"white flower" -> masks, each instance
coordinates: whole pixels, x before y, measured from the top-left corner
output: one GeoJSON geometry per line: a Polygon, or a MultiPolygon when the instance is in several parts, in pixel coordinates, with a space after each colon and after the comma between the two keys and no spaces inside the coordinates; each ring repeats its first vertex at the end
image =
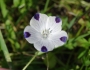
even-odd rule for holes
{"type": "Polygon", "coordinates": [[[36,13],[32,18],[30,22],[30,25],[32,26],[26,26],[25,30],[24,31],[24,36],[28,42],[34,44],[34,47],[39,51],[43,52],[47,52],[53,50],[53,49],[63,45],[67,41],[68,37],[66,32],[62,30],[62,25],[61,27],[62,23],[62,20],[58,17],[54,16],[50,16],[48,17],[47,15],[39,13],[36,13]]]}

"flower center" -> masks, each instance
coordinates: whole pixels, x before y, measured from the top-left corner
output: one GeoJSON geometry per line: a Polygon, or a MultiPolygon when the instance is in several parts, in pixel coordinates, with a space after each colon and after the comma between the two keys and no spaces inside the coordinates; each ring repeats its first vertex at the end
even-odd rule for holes
{"type": "Polygon", "coordinates": [[[46,29],[42,31],[42,36],[44,39],[48,38],[49,34],[53,31],[49,29],[51,28],[47,29],[46,29]]]}

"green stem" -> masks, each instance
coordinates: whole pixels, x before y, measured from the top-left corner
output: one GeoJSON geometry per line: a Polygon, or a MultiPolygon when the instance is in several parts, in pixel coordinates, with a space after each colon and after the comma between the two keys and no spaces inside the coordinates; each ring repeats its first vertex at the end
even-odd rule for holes
{"type": "Polygon", "coordinates": [[[49,70],[49,64],[48,53],[46,53],[47,65],[47,70],[49,70]]]}
{"type": "Polygon", "coordinates": [[[30,58],[30,61],[26,64],[22,70],[26,70],[27,66],[28,67],[38,54],[38,52],[36,52],[34,56],[33,56],[31,60],[30,58]]]}
{"type": "Polygon", "coordinates": [[[49,0],[47,0],[44,8],[44,12],[46,12],[49,2],[49,0]]]}

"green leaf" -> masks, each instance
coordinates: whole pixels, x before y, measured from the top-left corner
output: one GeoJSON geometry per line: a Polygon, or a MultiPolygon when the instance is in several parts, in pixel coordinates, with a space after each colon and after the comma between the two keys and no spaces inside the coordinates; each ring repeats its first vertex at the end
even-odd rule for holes
{"type": "Polygon", "coordinates": [[[86,50],[83,51],[79,54],[78,59],[80,59],[86,52],[86,50]]]}
{"type": "Polygon", "coordinates": [[[11,20],[7,19],[5,23],[6,29],[8,33],[10,39],[9,39],[12,44],[14,43],[14,47],[17,49],[20,49],[20,45],[17,41],[17,39],[15,33],[13,29],[13,26],[11,24],[11,20]]]}
{"type": "Polygon", "coordinates": [[[81,35],[74,39],[74,41],[78,41],[77,40],[85,37],[90,35],[90,31],[88,31],[88,32],[82,35],[81,35]]]}
{"type": "Polygon", "coordinates": [[[67,17],[64,19],[63,20],[62,28],[64,28],[68,22],[68,18],[67,17]]]}
{"type": "Polygon", "coordinates": [[[48,59],[46,57],[44,61],[47,66],[47,62],[48,60],[49,67],[50,68],[54,68],[56,64],[57,61],[55,55],[52,53],[48,53],[48,59]]]}
{"type": "Polygon", "coordinates": [[[76,18],[73,18],[70,23],[69,22],[68,29],[69,29],[74,25],[76,18]]]}
{"type": "Polygon", "coordinates": [[[13,0],[13,3],[14,7],[18,7],[20,3],[20,0],[13,0]]]}
{"type": "Polygon", "coordinates": [[[6,4],[5,6],[4,0],[0,0],[1,11],[4,18],[7,16],[8,12],[8,10],[6,8],[6,4]]]}
{"type": "Polygon", "coordinates": [[[87,49],[88,49],[90,45],[88,41],[84,38],[79,39],[77,41],[78,45],[87,49]]]}
{"type": "Polygon", "coordinates": [[[20,13],[24,13],[26,11],[25,0],[21,0],[21,2],[19,8],[20,13]]]}
{"type": "Polygon", "coordinates": [[[86,59],[88,60],[85,60],[85,66],[89,66],[90,64],[90,60],[86,59]]]}
{"type": "Polygon", "coordinates": [[[66,45],[65,43],[65,47],[67,47],[69,49],[73,49],[74,48],[74,44],[72,43],[73,39],[69,39],[67,43],[66,45]]]}
{"type": "Polygon", "coordinates": [[[11,58],[10,57],[9,52],[6,45],[2,35],[1,30],[0,31],[0,46],[4,54],[5,58],[7,62],[11,62],[11,58]]]}
{"type": "Polygon", "coordinates": [[[26,5],[28,6],[28,10],[33,4],[33,0],[28,0],[28,3],[26,5]]]}

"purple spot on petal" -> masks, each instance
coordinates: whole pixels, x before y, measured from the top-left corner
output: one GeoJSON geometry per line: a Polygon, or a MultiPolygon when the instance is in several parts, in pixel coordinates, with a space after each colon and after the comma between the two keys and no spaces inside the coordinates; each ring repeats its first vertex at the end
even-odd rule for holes
{"type": "Polygon", "coordinates": [[[67,37],[64,36],[59,39],[63,42],[66,42],[67,41],[67,37]]]}
{"type": "Polygon", "coordinates": [[[38,20],[39,20],[39,13],[36,13],[34,16],[35,19],[38,20]]]}
{"type": "Polygon", "coordinates": [[[32,35],[28,32],[24,32],[24,37],[27,38],[31,36],[32,35]]]}
{"type": "Polygon", "coordinates": [[[47,52],[48,51],[46,47],[44,46],[42,46],[41,51],[43,52],[47,52]]]}
{"type": "Polygon", "coordinates": [[[59,23],[60,22],[60,18],[58,17],[55,18],[56,23],[59,23]]]}

